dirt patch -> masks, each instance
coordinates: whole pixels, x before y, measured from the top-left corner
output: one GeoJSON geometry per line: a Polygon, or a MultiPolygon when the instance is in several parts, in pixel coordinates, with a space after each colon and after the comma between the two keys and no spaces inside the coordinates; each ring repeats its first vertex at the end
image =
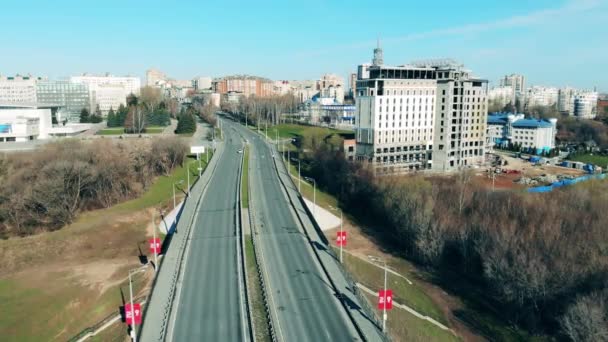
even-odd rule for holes
{"type": "Polygon", "coordinates": [[[70,267],[73,277],[84,286],[88,286],[100,292],[98,293],[103,293],[109,288],[120,284],[129,274],[124,271],[124,267],[133,268],[137,266],[132,259],[114,259],[94,262],[86,264],[81,264],[70,267]]]}

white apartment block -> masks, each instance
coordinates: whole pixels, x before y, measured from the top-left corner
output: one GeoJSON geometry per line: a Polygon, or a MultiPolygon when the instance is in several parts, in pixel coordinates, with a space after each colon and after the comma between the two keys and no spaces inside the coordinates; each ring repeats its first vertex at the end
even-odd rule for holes
{"type": "Polygon", "coordinates": [[[22,76],[18,75],[13,77],[0,76],[0,103],[37,103],[36,82],[39,79],[31,76],[22,76]]]}
{"type": "Polygon", "coordinates": [[[534,119],[526,119],[524,114],[498,113],[488,115],[487,138],[487,145],[489,149],[495,146],[506,148],[510,145],[518,145],[532,153],[538,154],[549,151],[555,148],[555,138],[557,131],[556,125],[557,119],[542,120],[534,119]]]}
{"type": "Polygon", "coordinates": [[[574,97],[577,92],[575,88],[565,87],[567,88],[562,88],[558,90],[558,97],[557,108],[559,112],[565,115],[574,115],[574,97]]]}
{"type": "Polygon", "coordinates": [[[488,92],[488,80],[479,79],[473,76],[470,71],[466,70],[461,66],[450,60],[446,61],[438,61],[428,64],[436,69],[437,79],[436,115],[433,142],[432,167],[434,171],[448,172],[458,170],[466,167],[479,166],[484,163],[485,156],[488,92]]]}
{"type": "Polygon", "coordinates": [[[140,78],[136,77],[127,76],[121,77],[114,76],[107,74],[103,76],[97,76],[85,74],[79,76],[72,76],[70,79],[71,82],[76,83],[83,83],[89,85],[89,87],[93,86],[104,85],[122,85],[127,93],[128,94],[132,94],[139,95],[141,86],[141,82],[140,78]]]}
{"type": "Polygon", "coordinates": [[[573,100],[574,116],[585,119],[592,119],[596,117],[597,113],[598,93],[596,92],[582,92],[575,95],[573,100]]]}
{"type": "Polygon", "coordinates": [[[356,109],[356,159],[372,162],[379,173],[398,173],[414,170],[429,169],[431,164],[437,84],[435,70],[431,68],[418,68],[409,66],[391,67],[380,65],[368,66],[369,78],[357,80],[356,109]]]}
{"type": "Polygon", "coordinates": [[[126,106],[126,97],[130,94],[124,86],[120,84],[98,84],[89,86],[91,105],[91,114],[95,111],[98,105],[104,117],[108,113],[110,109],[117,110],[121,104],[126,106]]]}
{"type": "Polygon", "coordinates": [[[545,87],[535,86],[526,90],[526,104],[529,108],[535,106],[552,106],[557,104],[558,100],[558,89],[553,87],[545,87]]]}
{"type": "Polygon", "coordinates": [[[488,102],[498,103],[502,107],[503,107],[510,103],[515,104],[515,92],[512,86],[504,86],[500,87],[495,87],[489,90],[488,95],[488,102]]]}
{"type": "Polygon", "coordinates": [[[510,74],[512,75],[507,75],[503,77],[500,81],[500,87],[511,87],[515,93],[515,96],[522,96],[525,92],[525,76],[516,74],[510,74]]]}

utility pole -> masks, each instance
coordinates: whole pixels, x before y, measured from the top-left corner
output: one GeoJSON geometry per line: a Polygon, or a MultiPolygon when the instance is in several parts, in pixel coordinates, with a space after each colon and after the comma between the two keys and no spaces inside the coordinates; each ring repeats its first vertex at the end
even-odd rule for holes
{"type": "Polygon", "coordinates": [[[155,224],[155,212],[153,209],[152,223],[154,247],[155,266],[155,273],[158,269],[158,257],[156,249],[156,228],[157,228],[155,224]]]}
{"type": "Polygon", "coordinates": [[[137,342],[137,336],[135,320],[135,312],[133,299],[132,280],[132,270],[130,270],[129,273],[129,284],[130,298],[131,312],[132,334],[133,342],[137,342]]]}
{"type": "MultiPolygon", "coordinates": [[[[340,231],[343,232],[343,212],[342,210],[338,208],[340,211],[340,231]]],[[[343,263],[343,244],[345,243],[341,243],[340,246],[340,263],[343,263]]]]}
{"type": "Polygon", "coordinates": [[[189,197],[190,193],[190,184],[189,175],[190,171],[189,166],[190,162],[187,162],[186,165],[187,181],[187,197],[189,197]]]}
{"type": "Polygon", "coordinates": [[[382,331],[386,333],[386,326],[387,314],[386,309],[387,303],[386,301],[387,297],[386,293],[387,289],[387,270],[386,261],[384,261],[384,297],[383,302],[384,300],[383,313],[383,318],[382,331]]]}

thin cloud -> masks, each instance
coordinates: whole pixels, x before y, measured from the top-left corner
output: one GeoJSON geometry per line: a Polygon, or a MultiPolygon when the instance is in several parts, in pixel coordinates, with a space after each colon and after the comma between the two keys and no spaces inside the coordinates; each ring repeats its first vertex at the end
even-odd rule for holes
{"type": "MultiPolygon", "coordinates": [[[[483,32],[497,30],[516,28],[542,24],[548,21],[564,16],[572,15],[578,13],[588,12],[597,8],[605,1],[603,0],[570,0],[560,7],[539,10],[522,15],[518,15],[490,22],[477,23],[460,26],[409,34],[404,36],[383,38],[381,42],[392,44],[434,38],[483,32]]],[[[297,53],[296,56],[301,57],[312,57],[331,53],[338,50],[368,48],[375,45],[376,41],[366,41],[336,46],[326,49],[297,53]]]]}

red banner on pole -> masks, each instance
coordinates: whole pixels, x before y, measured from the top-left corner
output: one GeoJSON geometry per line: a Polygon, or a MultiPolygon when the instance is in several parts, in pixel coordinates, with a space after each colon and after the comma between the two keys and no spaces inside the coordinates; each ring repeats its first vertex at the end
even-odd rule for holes
{"type": "Polygon", "coordinates": [[[392,296],[393,298],[392,290],[381,290],[380,289],[378,297],[379,295],[378,309],[383,310],[385,309],[388,310],[392,309],[392,296]]]}
{"type": "Polygon", "coordinates": [[[346,246],[347,231],[338,231],[337,234],[336,240],[336,244],[339,246],[346,246]]]}
{"type": "Polygon", "coordinates": [[[137,325],[141,324],[142,320],[142,315],[141,308],[139,303],[135,303],[133,304],[133,308],[134,310],[131,309],[131,305],[132,304],[129,303],[125,304],[125,318],[126,324],[130,325],[137,324],[137,325]],[[134,321],[133,319],[134,316],[134,321]]]}
{"type": "Polygon", "coordinates": [[[161,250],[161,243],[160,238],[152,238],[150,239],[149,240],[149,244],[150,252],[157,255],[160,254],[161,250]]]}

